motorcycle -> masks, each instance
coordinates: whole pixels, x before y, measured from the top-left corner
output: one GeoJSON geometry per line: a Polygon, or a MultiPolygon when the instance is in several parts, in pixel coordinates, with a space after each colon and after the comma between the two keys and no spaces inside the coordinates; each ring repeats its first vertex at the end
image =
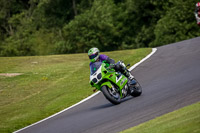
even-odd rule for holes
{"type": "Polygon", "coordinates": [[[197,25],[199,25],[200,27],[200,12],[196,13],[195,12],[196,22],[197,20],[197,25]]]}
{"type": "MultiPolygon", "coordinates": [[[[95,62],[90,68],[90,82],[89,82],[91,86],[96,88],[96,89],[101,91],[104,94],[105,98],[113,104],[116,105],[121,103],[121,100],[130,95],[134,97],[140,96],[142,93],[142,88],[137,80],[134,78],[131,80],[129,79],[121,73],[120,72],[116,72],[114,68],[110,67],[107,63],[101,62],[95,62]]],[[[121,61],[118,62],[119,64],[120,62],[129,73],[131,72],[126,68],[131,65],[129,63],[127,66],[121,61]]]]}

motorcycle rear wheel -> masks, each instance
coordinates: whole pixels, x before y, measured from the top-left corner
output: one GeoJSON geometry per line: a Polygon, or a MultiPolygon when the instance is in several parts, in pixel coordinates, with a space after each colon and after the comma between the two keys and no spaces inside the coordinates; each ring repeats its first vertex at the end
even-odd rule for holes
{"type": "Polygon", "coordinates": [[[108,101],[109,101],[113,104],[115,105],[120,104],[121,100],[120,95],[118,92],[112,90],[116,90],[114,88],[110,88],[107,86],[102,86],[101,90],[104,95],[108,101]]]}
{"type": "Polygon", "coordinates": [[[135,79],[133,79],[137,82],[136,83],[133,88],[134,88],[134,91],[130,94],[135,97],[136,97],[141,95],[142,93],[142,88],[138,81],[135,79]]]}

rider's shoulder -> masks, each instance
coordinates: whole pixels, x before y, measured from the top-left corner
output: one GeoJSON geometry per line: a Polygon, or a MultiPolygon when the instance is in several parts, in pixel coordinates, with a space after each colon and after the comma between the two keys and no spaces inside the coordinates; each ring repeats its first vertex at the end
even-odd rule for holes
{"type": "Polygon", "coordinates": [[[105,60],[109,57],[108,56],[104,54],[100,54],[99,58],[101,59],[99,60],[105,60]]]}

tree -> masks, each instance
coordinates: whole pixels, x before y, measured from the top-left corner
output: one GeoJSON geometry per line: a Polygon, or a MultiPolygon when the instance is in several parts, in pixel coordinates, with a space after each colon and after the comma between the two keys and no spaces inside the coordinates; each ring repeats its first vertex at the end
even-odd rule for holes
{"type": "Polygon", "coordinates": [[[70,46],[68,50],[65,51],[72,52],[85,52],[91,47],[95,46],[99,48],[101,50],[110,50],[117,49],[119,45],[117,41],[116,41],[118,37],[118,33],[115,28],[113,24],[114,24],[115,10],[117,9],[116,5],[111,1],[113,0],[100,1],[102,0],[95,0],[91,9],[91,10],[86,11],[78,16],[72,21],[63,28],[64,36],[66,43],[67,41],[66,45],[70,46]]]}
{"type": "Polygon", "coordinates": [[[188,1],[180,0],[175,0],[177,1],[170,0],[171,4],[172,2],[172,7],[166,7],[167,11],[166,15],[161,18],[158,22],[155,28],[154,32],[156,37],[154,41],[151,44],[152,48],[154,46],[158,46],[167,44],[183,40],[195,37],[200,35],[200,31],[199,26],[198,28],[195,21],[194,14],[195,0],[188,1]]]}

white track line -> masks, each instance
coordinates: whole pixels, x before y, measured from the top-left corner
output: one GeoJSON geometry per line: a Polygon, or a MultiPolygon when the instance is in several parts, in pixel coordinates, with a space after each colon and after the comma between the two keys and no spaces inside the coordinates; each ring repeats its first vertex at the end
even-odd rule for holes
{"type": "MultiPolygon", "coordinates": [[[[99,94],[101,92],[99,91],[95,93],[79,102],[61,111],[46,118],[30,125],[21,129],[18,130],[12,133],[17,133],[23,130],[35,125],[40,123],[51,118],[64,112],[82,103],[86,101],[99,94]]],[[[139,62],[134,65],[130,68],[128,69],[131,71],[135,68],[140,64],[146,60],[151,56],[157,51],[157,48],[153,48],[151,53],[144,58],[139,62]]]]}
{"type": "Polygon", "coordinates": [[[152,56],[157,50],[157,48],[153,48],[151,53],[144,58],[139,62],[135,64],[130,68],[129,67],[129,71],[131,71],[135,68],[140,64],[152,56]]]}
{"type": "Polygon", "coordinates": [[[53,117],[62,113],[78,105],[86,101],[95,96],[99,93],[101,92],[99,91],[95,93],[90,96],[75,104],[61,111],[46,118],[37,122],[30,125],[21,129],[14,132],[12,133],[17,133],[32,126],[33,126],[42,122],[53,117]]]}

